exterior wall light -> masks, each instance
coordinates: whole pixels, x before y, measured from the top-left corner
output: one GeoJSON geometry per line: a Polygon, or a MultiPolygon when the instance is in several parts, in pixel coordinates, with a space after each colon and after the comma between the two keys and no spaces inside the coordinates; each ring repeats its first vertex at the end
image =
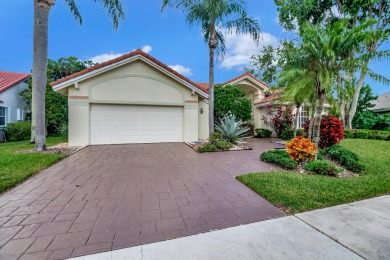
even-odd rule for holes
{"type": "Polygon", "coordinates": [[[203,108],[200,108],[200,114],[203,114],[204,111],[203,108]]]}

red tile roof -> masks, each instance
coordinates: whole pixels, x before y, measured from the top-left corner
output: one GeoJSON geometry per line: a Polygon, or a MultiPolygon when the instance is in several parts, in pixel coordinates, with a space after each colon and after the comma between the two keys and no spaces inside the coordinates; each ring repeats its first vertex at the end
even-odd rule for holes
{"type": "Polygon", "coordinates": [[[196,83],[200,88],[205,89],[203,90],[207,92],[209,88],[209,83],[198,82],[196,83]]]}
{"type": "Polygon", "coordinates": [[[107,66],[118,62],[135,56],[140,55],[144,57],[166,70],[182,79],[200,90],[207,93],[207,89],[205,89],[199,85],[171,68],[148,54],[144,52],[140,49],[137,49],[137,50],[126,54],[116,58],[99,64],[88,68],[79,72],[65,77],[51,83],[50,84],[52,87],[61,83],[72,79],[88,73],[90,72],[107,66]]]}
{"type": "Polygon", "coordinates": [[[251,74],[247,72],[246,72],[242,74],[222,84],[222,85],[226,85],[243,77],[248,76],[255,80],[256,81],[260,83],[268,88],[270,87],[267,84],[260,80],[258,78],[251,74]]]}
{"type": "Polygon", "coordinates": [[[268,103],[275,100],[280,96],[278,95],[284,91],[284,89],[277,89],[273,91],[272,92],[269,96],[268,96],[261,100],[255,103],[255,105],[264,104],[264,103],[268,103]]]}
{"type": "Polygon", "coordinates": [[[1,92],[7,89],[24,80],[28,78],[30,75],[26,73],[22,73],[10,72],[0,71],[0,92],[1,92]]]}

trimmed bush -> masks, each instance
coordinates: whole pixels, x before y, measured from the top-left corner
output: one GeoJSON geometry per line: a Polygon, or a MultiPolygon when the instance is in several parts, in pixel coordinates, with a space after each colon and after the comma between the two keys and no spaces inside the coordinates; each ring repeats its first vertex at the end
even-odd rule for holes
{"type": "MultiPolygon", "coordinates": [[[[338,143],[343,139],[344,139],[344,131],[342,123],[342,121],[337,118],[333,116],[323,116],[321,120],[320,129],[320,140],[318,146],[323,149],[324,149],[338,143]]],[[[305,123],[304,130],[306,134],[307,134],[310,122],[310,120],[309,120],[305,123]]]]}
{"type": "Polygon", "coordinates": [[[325,154],[326,156],[325,150],[324,150],[320,148],[318,148],[317,151],[318,151],[317,154],[317,159],[320,160],[324,160],[325,158],[325,154]]]}
{"type": "Polygon", "coordinates": [[[290,140],[292,141],[286,143],[287,151],[288,154],[290,158],[296,161],[300,161],[313,160],[317,152],[317,148],[314,143],[313,144],[309,138],[304,138],[300,136],[296,137],[290,140]]]}
{"type": "Polygon", "coordinates": [[[256,137],[261,138],[267,138],[271,137],[272,133],[272,131],[267,129],[261,128],[257,128],[259,129],[255,129],[256,137]]]}
{"type": "MultiPolygon", "coordinates": [[[[290,139],[294,138],[294,130],[292,129],[288,129],[286,130],[281,134],[280,138],[284,140],[292,140],[290,139]]],[[[297,129],[296,137],[297,136],[304,136],[304,132],[303,129],[297,129]]]]}
{"type": "Polygon", "coordinates": [[[226,150],[232,147],[234,145],[226,141],[221,141],[223,140],[216,142],[216,144],[214,145],[218,146],[216,147],[222,150],[226,150]]]}
{"type": "Polygon", "coordinates": [[[357,129],[346,129],[345,131],[344,129],[344,134],[345,138],[358,139],[368,139],[381,140],[385,140],[389,141],[390,139],[390,131],[375,130],[357,129]]]}
{"type": "Polygon", "coordinates": [[[268,151],[261,154],[260,159],[265,162],[276,164],[286,169],[295,169],[298,167],[298,163],[290,158],[288,157],[283,156],[280,154],[281,152],[277,150],[270,150],[272,151],[268,151]]]}
{"type": "Polygon", "coordinates": [[[359,162],[359,157],[353,152],[339,145],[335,145],[326,149],[326,153],[331,159],[336,160],[343,166],[347,169],[352,171],[356,173],[360,173],[364,172],[365,168],[363,164],[359,162]]]}
{"type": "Polygon", "coordinates": [[[14,123],[9,123],[5,129],[5,132],[7,140],[8,141],[12,142],[25,140],[30,138],[31,134],[31,124],[27,122],[18,122],[14,123]]]}
{"type": "Polygon", "coordinates": [[[304,169],[318,174],[323,175],[337,176],[337,174],[343,171],[343,169],[339,167],[338,167],[333,163],[329,161],[325,160],[314,160],[305,165],[304,169]]]}
{"type": "Polygon", "coordinates": [[[206,144],[204,145],[197,149],[199,150],[196,150],[200,153],[209,152],[216,152],[218,150],[216,145],[212,144],[206,144]]]}

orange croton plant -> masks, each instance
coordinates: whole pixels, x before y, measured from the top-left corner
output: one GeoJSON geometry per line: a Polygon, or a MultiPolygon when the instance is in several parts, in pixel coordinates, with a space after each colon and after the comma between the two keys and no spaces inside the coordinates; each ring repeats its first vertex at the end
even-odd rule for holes
{"type": "Polygon", "coordinates": [[[297,136],[286,143],[287,151],[288,154],[290,158],[297,161],[301,161],[312,160],[314,159],[316,154],[317,154],[317,148],[313,142],[311,142],[310,138],[304,138],[300,136],[297,136]]]}

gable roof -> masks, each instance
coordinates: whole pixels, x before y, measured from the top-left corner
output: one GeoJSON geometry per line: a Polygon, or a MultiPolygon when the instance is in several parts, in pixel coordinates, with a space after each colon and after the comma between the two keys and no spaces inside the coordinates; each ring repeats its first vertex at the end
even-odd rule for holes
{"type": "Polygon", "coordinates": [[[377,100],[372,101],[372,105],[373,104],[376,106],[370,109],[376,112],[383,112],[390,111],[390,92],[388,92],[381,95],[379,95],[377,100]]]}
{"type": "Polygon", "coordinates": [[[234,78],[223,83],[222,85],[227,85],[231,83],[240,80],[238,79],[246,78],[250,78],[258,83],[259,83],[268,89],[271,88],[268,85],[253,75],[247,72],[244,73],[234,78]]]}
{"type": "Polygon", "coordinates": [[[120,63],[126,63],[126,60],[130,60],[137,57],[143,58],[151,62],[164,70],[170,74],[175,76],[182,80],[186,83],[192,86],[197,90],[201,92],[202,95],[207,97],[207,89],[204,89],[196,83],[174,70],[165,64],[139,49],[137,50],[126,54],[116,58],[93,66],[81,71],[65,77],[51,83],[49,84],[53,87],[58,87],[74,81],[81,80],[87,77],[95,74],[110,68],[111,65],[116,65],[120,63]]]}
{"type": "Polygon", "coordinates": [[[285,90],[283,89],[277,89],[273,91],[272,92],[269,96],[268,96],[261,100],[255,103],[255,105],[263,106],[266,105],[271,102],[275,100],[279,97],[280,93],[281,93],[285,90]]]}
{"type": "Polygon", "coordinates": [[[0,92],[2,92],[7,89],[24,80],[28,78],[30,75],[26,73],[9,72],[1,71],[0,72],[0,92]]]}

